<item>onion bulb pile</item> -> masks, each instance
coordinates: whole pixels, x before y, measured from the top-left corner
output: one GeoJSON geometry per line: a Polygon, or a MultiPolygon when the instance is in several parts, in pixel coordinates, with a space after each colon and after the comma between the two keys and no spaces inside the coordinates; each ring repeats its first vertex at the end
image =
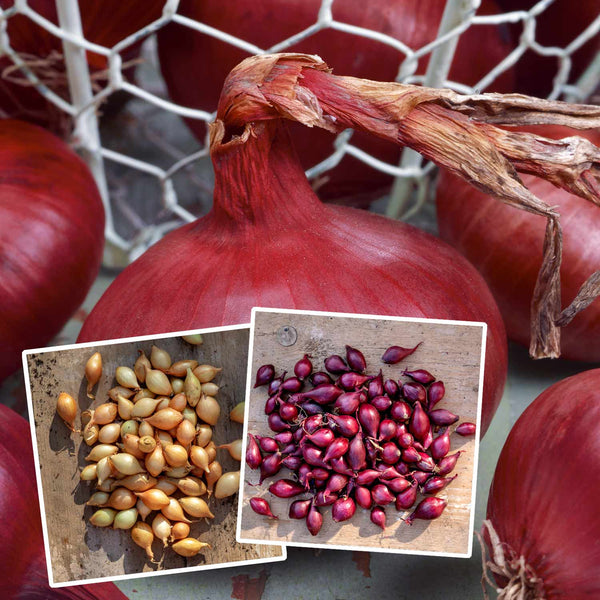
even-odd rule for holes
{"type": "MultiPolygon", "coordinates": [[[[241,440],[217,447],[213,438],[213,427],[220,417],[220,406],[216,398],[220,387],[212,380],[222,370],[187,358],[173,362],[168,352],[153,344],[149,358],[141,349],[133,368],[123,365],[116,368],[115,377],[117,385],[110,390],[104,401],[81,413],[81,432],[84,442],[92,448],[84,459],[89,463],[80,473],[81,480],[96,485],[86,505],[95,508],[88,520],[93,526],[129,530],[133,541],[144,549],[149,560],[155,562],[152,544],[155,539],[184,557],[194,556],[210,545],[190,536],[190,528],[195,520],[215,518],[203,496],[221,499],[235,494],[239,487],[239,471],[224,473],[217,457],[217,448],[224,448],[237,460],[241,460],[241,440]]],[[[60,393],[57,403],[57,412],[73,432],[78,404],[68,393],[60,393]]],[[[94,353],[87,364],[98,364],[98,353],[94,353]]]]}
{"type": "Polygon", "coordinates": [[[598,498],[600,494],[600,463],[597,459],[600,452],[600,370],[595,369],[572,376],[549,387],[525,410],[512,429],[501,452],[489,493],[487,516],[482,532],[489,551],[487,566],[496,581],[488,580],[499,592],[499,598],[544,598],[548,600],[584,600],[600,597],[600,573],[598,566],[600,559],[600,514],[598,510],[598,498]]]}

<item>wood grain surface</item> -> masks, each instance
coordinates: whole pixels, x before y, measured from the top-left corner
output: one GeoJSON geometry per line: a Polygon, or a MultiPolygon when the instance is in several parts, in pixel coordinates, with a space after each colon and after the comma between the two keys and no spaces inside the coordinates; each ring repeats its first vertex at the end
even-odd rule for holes
{"type": "MultiPolygon", "coordinates": [[[[169,548],[162,552],[162,542],[155,540],[153,550],[158,566],[147,560],[143,549],[134,544],[128,531],[94,527],[87,521],[96,509],[85,505],[94,487],[93,482],[80,482],[79,472],[87,464],[84,458],[90,450],[79,434],[70,432],[55,411],[57,397],[63,390],[77,399],[81,410],[99,405],[106,400],[108,390],[115,385],[114,374],[117,367],[123,365],[132,367],[141,348],[149,356],[153,342],[168,351],[174,361],[189,358],[224,368],[214,381],[221,387],[217,397],[221,405],[221,416],[214,430],[213,438],[217,444],[235,440],[242,436],[242,425],[229,420],[229,410],[244,398],[246,377],[249,329],[204,334],[204,344],[194,347],[178,337],[45,352],[29,355],[28,363],[37,447],[38,451],[53,578],[57,583],[156,571],[261,559],[275,559],[282,556],[282,549],[277,546],[238,544],[235,539],[237,507],[237,495],[223,500],[209,499],[208,503],[215,516],[214,520],[193,522],[190,536],[212,544],[212,548],[192,558],[183,558],[169,548]],[[96,400],[86,398],[85,362],[97,350],[103,355],[103,374],[95,390],[96,400]]],[[[220,449],[217,456],[225,471],[239,470],[239,464],[231,458],[226,449],[220,449]]],[[[150,524],[154,513],[147,520],[150,524]]]]}
{"type": "MultiPolygon", "coordinates": [[[[401,371],[425,368],[445,383],[446,395],[437,407],[447,409],[460,416],[460,421],[476,422],[478,413],[478,399],[483,326],[346,317],[256,311],[253,344],[252,375],[262,364],[274,364],[278,376],[284,371],[292,374],[295,363],[306,353],[310,355],[315,370],[324,370],[323,359],[332,354],[345,355],[345,344],[361,349],[367,361],[367,374],[376,374],[381,367],[385,378],[409,380],[401,371]],[[379,359],[390,345],[412,347],[423,342],[416,352],[396,365],[386,365],[379,359]]],[[[332,520],[330,507],[320,509],[323,515],[323,527],[317,536],[310,535],[303,520],[293,520],[288,517],[289,506],[294,500],[311,497],[302,495],[288,500],[277,498],[268,492],[268,486],[277,479],[291,476],[291,472],[284,468],[279,474],[266,480],[258,487],[259,472],[245,465],[240,536],[242,540],[287,542],[291,545],[311,544],[360,547],[366,550],[386,550],[412,552],[467,554],[472,536],[470,525],[476,440],[451,434],[451,452],[463,451],[453,474],[458,474],[457,479],[437,495],[448,500],[448,506],[440,518],[433,521],[415,520],[411,527],[402,521],[411,511],[398,512],[392,503],[385,508],[387,524],[384,532],[370,521],[370,511],[358,508],[350,521],[337,523],[332,520]],[[249,499],[256,496],[264,497],[270,504],[278,520],[267,519],[254,513],[249,505],[249,499]]],[[[268,427],[264,407],[268,392],[265,386],[250,390],[248,432],[264,436],[274,435],[268,427]]]]}

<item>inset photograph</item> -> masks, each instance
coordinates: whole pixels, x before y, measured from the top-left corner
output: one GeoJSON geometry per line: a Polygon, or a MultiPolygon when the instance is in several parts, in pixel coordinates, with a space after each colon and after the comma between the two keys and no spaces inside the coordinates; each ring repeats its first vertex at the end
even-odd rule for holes
{"type": "Polygon", "coordinates": [[[282,543],[299,546],[467,557],[471,555],[486,324],[477,323],[255,308],[251,328],[251,363],[248,378],[238,541],[282,543]]]}
{"type": "Polygon", "coordinates": [[[249,338],[248,326],[186,334],[28,351],[23,354],[50,582],[54,586],[154,574],[179,572],[285,559],[285,547],[236,543],[236,526],[249,338]]]}

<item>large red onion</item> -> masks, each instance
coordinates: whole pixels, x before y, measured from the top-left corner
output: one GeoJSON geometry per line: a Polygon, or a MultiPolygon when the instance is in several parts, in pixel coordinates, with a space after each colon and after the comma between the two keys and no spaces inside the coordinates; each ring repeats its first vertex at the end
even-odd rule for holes
{"type": "MultiPolygon", "coordinates": [[[[488,283],[503,316],[509,338],[525,345],[529,344],[530,330],[530,306],[536,279],[542,260],[545,226],[544,219],[523,211],[518,211],[477,190],[447,172],[442,172],[437,190],[437,210],[440,236],[463,254],[476,266],[488,283]]],[[[564,251],[561,272],[563,306],[572,301],[584,281],[600,267],[600,208],[541,179],[525,174],[522,178],[529,189],[550,206],[557,206],[563,226],[564,251]]],[[[562,357],[595,362],[600,359],[600,301],[595,301],[585,310],[579,313],[570,324],[562,329],[561,340],[562,357]]],[[[572,130],[547,126],[536,130],[542,135],[556,139],[572,135],[572,130]]],[[[596,130],[579,134],[600,145],[600,135],[596,130]]]]}
{"type": "MultiPolygon", "coordinates": [[[[223,81],[233,67],[247,57],[248,53],[232,45],[178,24],[171,24],[158,32],[158,46],[161,69],[171,97],[178,104],[213,111],[216,107],[223,81]],[[190,73],[203,84],[197,85],[190,81],[190,73]]],[[[316,23],[322,0],[230,0],[224,4],[221,0],[181,0],[179,13],[266,49],[316,23]]],[[[438,0],[346,0],[333,3],[332,12],[334,20],[377,31],[401,41],[413,49],[418,49],[436,38],[445,3],[438,0]]],[[[319,54],[340,73],[382,81],[393,81],[404,58],[403,53],[384,43],[332,29],[327,29],[312,35],[284,51],[319,54]]],[[[449,79],[473,86],[508,54],[510,46],[507,29],[488,26],[470,28],[461,36],[449,79]]],[[[392,178],[347,155],[336,168],[327,172],[315,185],[321,199],[371,198],[391,183],[392,178]]],[[[304,169],[319,162],[333,152],[333,136],[316,129],[297,128],[292,137],[304,169]]],[[[356,132],[351,141],[367,152],[389,163],[396,164],[399,159],[399,147],[356,132]]],[[[499,77],[492,87],[494,91],[507,92],[513,89],[513,77],[510,71],[499,77]]],[[[204,140],[206,129],[202,121],[186,120],[187,124],[199,139],[204,140]]],[[[494,0],[485,0],[479,14],[497,13],[498,9],[494,0]]],[[[417,73],[424,73],[429,54],[419,62],[417,73]]]]}
{"type": "Polygon", "coordinates": [[[284,125],[276,121],[257,121],[243,135],[228,142],[213,135],[212,155],[215,171],[214,209],[206,216],[167,235],[119,275],[85,321],[79,340],[86,341],[248,322],[252,306],[265,306],[484,321],[488,323],[488,332],[482,432],[486,430],[501,396],[506,373],[506,340],[501,318],[484,282],[467,261],[439,240],[404,224],[358,210],[321,204],[312,190],[293,151],[284,125]]]}
{"type": "MultiPolygon", "coordinates": [[[[600,597],[600,514],[598,507],[600,488],[600,371],[595,369],[570,377],[548,388],[526,409],[511,431],[498,461],[488,500],[487,518],[497,535],[495,552],[504,554],[507,566],[505,574],[518,572],[521,558],[524,576],[521,582],[528,581],[533,573],[539,580],[538,585],[532,584],[527,594],[517,595],[519,580],[515,581],[508,597],[580,600],[600,597]]],[[[494,538],[484,527],[484,536],[490,547],[494,538]]],[[[507,585],[506,579],[498,575],[497,582],[502,588],[507,585]]]]}
{"type": "MultiPolygon", "coordinates": [[[[87,40],[109,48],[159,17],[165,0],[126,1],[118,0],[79,0],[83,34],[87,40]]],[[[54,92],[69,100],[68,85],[63,58],[62,41],[23,15],[15,15],[8,20],[7,27],[11,48],[20,54],[40,79],[54,92]]],[[[4,56],[0,61],[0,116],[23,119],[41,125],[59,134],[69,130],[69,117],[30,85],[23,74],[12,69],[12,61],[4,56]]],[[[58,24],[56,0],[28,0],[28,5],[49,21],[58,24]]],[[[135,65],[125,65],[139,57],[141,41],[123,50],[121,54],[124,65],[124,78],[133,80],[135,65]]],[[[97,76],[108,67],[106,57],[88,51],[87,56],[91,74],[97,76]]],[[[0,8],[6,9],[13,5],[13,0],[0,0],[0,8]]]]}
{"type": "MultiPolygon", "coordinates": [[[[555,0],[536,18],[535,41],[543,46],[565,48],[573,42],[600,14],[600,0],[579,0],[575,3],[571,0],[555,0]]],[[[531,50],[527,50],[515,65],[516,90],[523,93],[545,97],[552,91],[553,81],[559,70],[559,59],[555,56],[543,56],[531,50]]],[[[597,33],[570,56],[572,64],[568,82],[575,83],[600,50],[600,34],[597,33]]],[[[502,11],[529,10],[540,0],[497,0],[499,6],[502,11]]],[[[523,31],[523,24],[520,22],[510,27],[513,38],[517,42],[523,31]]]]}
{"type": "Polygon", "coordinates": [[[45,557],[29,424],[19,415],[0,403],[0,512],[2,523],[2,535],[0,539],[0,595],[3,599],[42,600],[76,599],[121,600],[127,599],[114,584],[108,583],[67,587],[53,589],[49,588],[45,557]]]}
{"type": "Polygon", "coordinates": [[[0,315],[0,381],[19,366],[23,349],[46,345],[59,331],[84,299],[99,269],[104,243],[104,211],[93,177],[83,162],[59,139],[36,126],[12,120],[0,120],[0,264],[0,315]]]}

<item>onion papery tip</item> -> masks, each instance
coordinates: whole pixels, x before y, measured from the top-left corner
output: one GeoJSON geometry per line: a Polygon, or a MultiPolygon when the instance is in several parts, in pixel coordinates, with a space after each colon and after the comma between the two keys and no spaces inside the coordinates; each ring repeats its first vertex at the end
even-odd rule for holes
{"type": "Polygon", "coordinates": [[[490,585],[496,592],[498,600],[543,600],[546,596],[544,592],[543,581],[536,575],[534,570],[527,564],[524,556],[519,556],[506,544],[501,541],[490,520],[483,520],[481,532],[476,533],[481,548],[483,571],[481,580],[484,597],[488,600],[486,584],[490,585]],[[506,579],[506,585],[499,587],[490,574],[506,579]],[[491,554],[487,558],[486,544],[491,554]]]}

